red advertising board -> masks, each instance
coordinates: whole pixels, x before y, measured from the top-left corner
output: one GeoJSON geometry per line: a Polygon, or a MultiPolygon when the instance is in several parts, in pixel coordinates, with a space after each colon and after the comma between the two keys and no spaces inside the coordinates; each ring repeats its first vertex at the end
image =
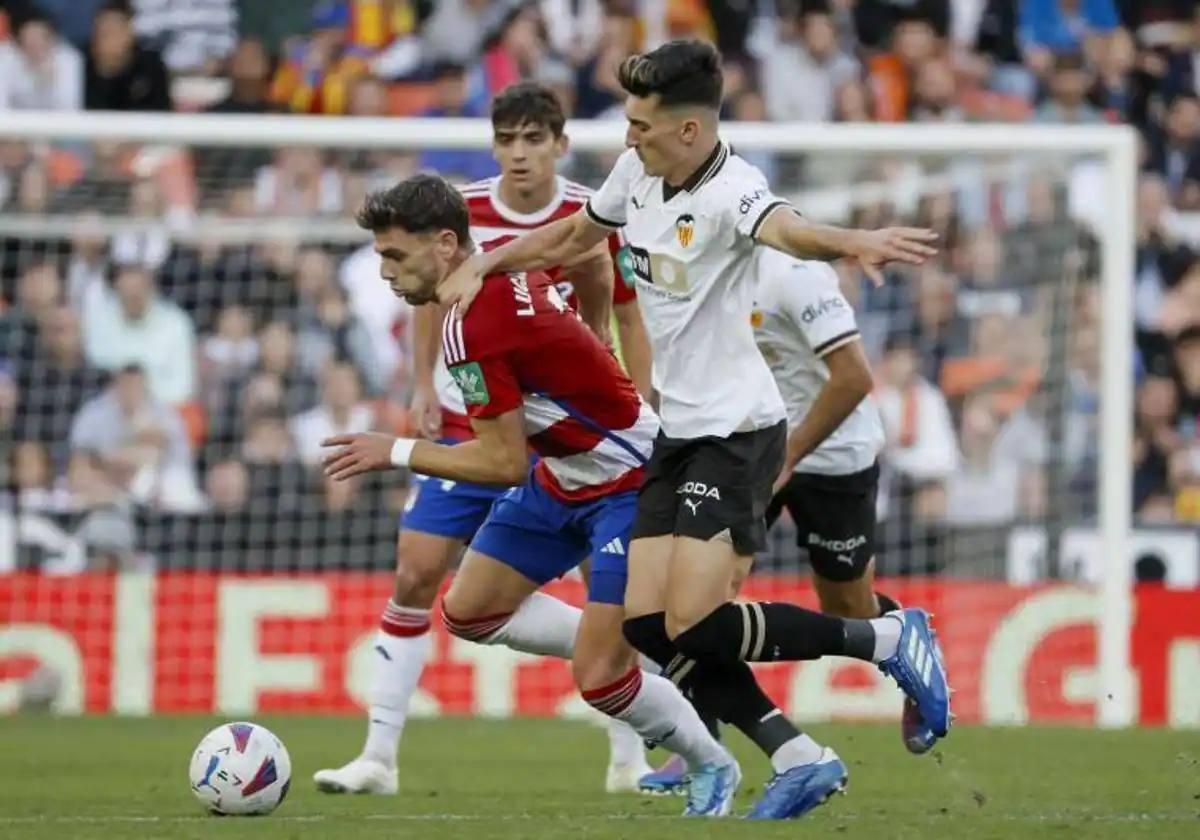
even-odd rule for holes
{"type": "MultiPolygon", "coordinates": [[[[21,574],[0,576],[0,710],[16,702],[18,683],[41,665],[54,669],[63,681],[58,704],[64,712],[272,712],[353,713],[364,703],[375,626],[393,582],[387,573],[253,576],[199,573],[166,573],[157,575],[50,577],[21,574]]],[[[935,614],[954,688],[957,715],[966,723],[1091,722],[1097,689],[1095,623],[1099,602],[1095,591],[1075,586],[1018,587],[991,581],[916,580],[889,582],[885,589],[905,603],[924,605],[935,614]]],[[[565,664],[454,639],[436,624],[434,653],[413,706],[415,714],[566,715],[583,713],[565,664]]],[[[1200,725],[1200,592],[1144,588],[1136,591],[1132,653],[1139,699],[1138,720],[1144,724],[1200,725]]],[[[898,713],[898,692],[869,665],[833,658],[819,662],[757,665],[767,691],[794,717],[809,720],[889,718],[898,713]]],[[[814,603],[810,586],[801,578],[756,578],[745,592],[749,597],[814,603]]],[[[577,604],[582,593],[576,581],[562,581],[549,588],[550,593],[577,604]]]]}

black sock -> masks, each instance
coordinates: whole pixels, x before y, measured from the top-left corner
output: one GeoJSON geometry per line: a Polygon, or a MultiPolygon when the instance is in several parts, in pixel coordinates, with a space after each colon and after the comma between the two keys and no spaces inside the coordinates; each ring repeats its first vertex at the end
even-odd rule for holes
{"type": "Polygon", "coordinates": [[[746,663],[736,662],[725,665],[710,662],[700,663],[678,654],[665,629],[665,614],[657,613],[626,620],[623,627],[625,636],[636,649],[664,666],[664,676],[672,680],[691,701],[710,730],[716,737],[719,720],[733,725],[760,747],[769,757],[784,743],[800,734],[799,730],[782,714],[761,689],[746,663]]]}
{"type": "Polygon", "coordinates": [[[895,600],[886,594],[876,591],[875,596],[880,608],[880,616],[893,611],[901,609],[901,605],[895,600]]]}
{"type": "MultiPolygon", "coordinates": [[[[853,634],[846,628],[851,621],[817,612],[786,603],[762,602],[730,602],[721,606],[675,639],[675,647],[687,657],[702,661],[718,661],[726,664],[739,661],[794,661],[818,659],[827,655],[859,656],[862,628],[855,628],[853,634]]],[[[873,647],[874,634],[868,623],[866,627],[873,647]]],[[[867,649],[868,660],[872,649],[867,649]]]]}

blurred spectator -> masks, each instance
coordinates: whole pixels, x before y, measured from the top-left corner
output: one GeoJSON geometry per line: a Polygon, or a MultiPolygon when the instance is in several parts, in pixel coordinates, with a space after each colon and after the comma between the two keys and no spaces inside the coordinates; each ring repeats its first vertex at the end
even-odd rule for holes
{"type": "MultiPolygon", "coordinates": [[[[931,16],[915,8],[909,10],[892,10],[901,17],[891,32],[889,51],[871,55],[866,61],[873,95],[874,117],[880,121],[888,122],[903,121],[908,113],[912,96],[912,84],[921,66],[926,62],[937,57],[942,48],[939,32],[931,16]]],[[[871,7],[901,5],[900,0],[874,0],[856,5],[856,22],[863,19],[862,11],[871,7]]],[[[927,0],[919,0],[918,5],[927,0]]]]}
{"type": "Polygon", "coordinates": [[[56,306],[43,313],[38,322],[36,351],[31,359],[16,366],[16,379],[22,396],[16,417],[16,433],[20,439],[44,442],[53,447],[61,446],[68,438],[71,423],[83,402],[99,392],[107,377],[104,372],[88,363],[84,353],[79,317],[75,311],[65,306],[56,306]]]}
{"type": "Polygon", "coordinates": [[[270,110],[271,104],[268,97],[270,80],[270,58],[261,42],[254,39],[244,39],[238,42],[228,59],[229,94],[223,99],[205,109],[212,113],[262,113],[270,110]]]}
{"type": "Polygon", "coordinates": [[[435,9],[420,31],[425,46],[427,61],[443,61],[465,66],[477,56],[488,32],[494,30],[500,22],[517,3],[512,0],[440,0],[435,5],[435,9]]]}
{"type": "Polygon", "coordinates": [[[99,9],[110,0],[31,0],[30,6],[36,1],[36,7],[49,16],[55,29],[70,43],[78,49],[85,50],[90,40],[93,22],[99,9]]]}
{"type": "Polygon", "coordinates": [[[217,328],[215,333],[202,339],[201,351],[201,380],[218,387],[227,381],[246,372],[256,363],[258,355],[258,344],[254,334],[254,323],[250,312],[244,306],[232,305],[221,310],[217,318],[217,328]]]}
{"type": "Polygon", "coordinates": [[[333,363],[327,367],[322,378],[321,401],[317,406],[292,418],[289,425],[301,461],[310,466],[318,466],[323,456],[322,441],[333,435],[368,431],[374,423],[374,413],[370,406],[361,402],[362,390],[358,374],[352,365],[345,363],[333,363]]]}
{"type": "Polygon", "coordinates": [[[575,115],[581,118],[599,118],[611,115],[625,98],[616,74],[622,61],[636,51],[638,22],[634,16],[614,6],[605,15],[598,48],[593,56],[579,67],[576,74],[576,90],[575,115]]]}
{"type": "Polygon", "coordinates": [[[172,107],[167,70],[159,53],[136,42],[130,10],[122,0],[111,0],[96,14],[86,65],[84,105],[89,110],[144,111],[168,111],[172,107]]]}
{"type": "Polygon", "coordinates": [[[1083,51],[1088,39],[1111,32],[1119,23],[1113,0],[1021,0],[1020,6],[1019,33],[1022,41],[1031,52],[1070,53],[1083,51]]]}
{"type": "Polygon", "coordinates": [[[605,4],[602,0],[539,0],[538,7],[545,23],[549,45],[552,51],[576,66],[583,63],[594,51],[598,45],[602,30],[605,4]]]}
{"type": "Polygon", "coordinates": [[[212,510],[222,513],[237,513],[246,509],[249,499],[249,474],[244,464],[235,460],[228,460],[217,463],[210,468],[205,478],[205,493],[209,500],[212,510]]]}
{"type": "MultiPolygon", "coordinates": [[[[462,149],[430,149],[423,152],[420,158],[419,167],[424,170],[435,171],[449,179],[469,182],[493,176],[500,171],[489,151],[462,149]]],[[[480,117],[485,115],[484,111],[468,101],[467,77],[462,65],[447,63],[438,67],[435,73],[435,104],[422,115],[426,117],[480,117]]]]}
{"type": "Polygon", "coordinates": [[[799,15],[787,14],[777,22],[778,39],[762,59],[762,91],[765,98],[767,113],[772,120],[784,121],[827,122],[833,120],[837,91],[842,85],[857,79],[861,71],[859,63],[840,49],[831,16],[824,8],[799,15]]]}
{"type": "Polygon", "coordinates": [[[96,211],[78,216],[70,244],[66,267],[66,293],[69,304],[78,311],[84,311],[104,296],[108,266],[107,253],[108,241],[102,232],[100,215],[96,211]]]}
{"type": "Polygon", "coordinates": [[[393,2],[385,9],[383,0],[332,0],[311,6],[311,31],[307,38],[296,38],[289,43],[272,82],[270,96],[274,103],[292,112],[336,114],[345,113],[349,86],[357,79],[369,73],[381,50],[394,40],[402,40],[411,34],[421,15],[424,4],[419,2],[393,2]]]}
{"type": "Polygon", "coordinates": [[[918,270],[915,299],[912,304],[911,342],[919,355],[921,373],[931,382],[940,382],[943,364],[949,359],[966,356],[970,348],[970,322],[957,310],[957,279],[934,263],[928,263],[918,270]]]}
{"type": "Polygon", "coordinates": [[[944,37],[948,34],[951,3],[947,0],[858,0],[853,5],[854,23],[859,42],[867,49],[879,49],[887,46],[888,35],[894,36],[909,23],[917,23],[927,28],[932,36],[944,37]]]}
{"type": "Polygon", "coordinates": [[[342,178],[338,170],[326,164],[322,150],[309,147],[285,147],[276,151],[274,163],[263,167],[257,172],[254,187],[255,207],[260,214],[293,216],[330,215],[339,213],[343,210],[342,178]]]}
{"type": "Polygon", "coordinates": [[[297,354],[301,370],[317,375],[332,360],[343,360],[353,365],[366,385],[367,392],[373,396],[385,394],[388,384],[388,378],[376,359],[372,339],[366,328],[351,311],[344,288],[331,284],[323,289],[313,308],[302,307],[298,313],[297,354]]]}
{"type": "Polygon", "coordinates": [[[73,423],[70,437],[72,452],[94,453],[108,479],[138,503],[162,510],[195,511],[202,502],[196,480],[190,447],[179,415],[151,396],[146,375],[137,365],[127,365],[117,372],[110,387],[83,405],[73,423]]]}
{"type": "Polygon", "coordinates": [[[1148,169],[1163,176],[1170,193],[1179,207],[1189,210],[1200,210],[1200,100],[1197,93],[1177,96],[1171,104],[1162,130],[1155,130],[1150,136],[1148,169]]]}
{"type": "Polygon", "coordinates": [[[29,360],[34,354],[37,326],[39,319],[62,301],[62,283],[56,266],[48,261],[30,264],[19,277],[14,303],[0,315],[0,359],[17,360],[29,360]]]}
{"type": "Polygon", "coordinates": [[[999,428],[998,419],[990,404],[991,395],[982,394],[968,399],[963,407],[960,438],[962,459],[957,468],[946,480],[946,521],[954,525],[976,526],[1006,524],[1016,519],[1019,511],[1021,469],[1019,463],[1005,456],[995,445],[999,428]]]}
{"type": "Polygon", "coordinates": [[[238,3],[234,0],[132,0],[134,32],[161,52],[165,63],[172,73],[212,75],[217,71],[222,60],[232,52],[238,32],[238,3]]]}
{"type": "Polygon", "coordinates": [[[1135,404],[1134,477],[1133,500],[1135,510],[1141,511],[1153,498],[1167,491],[1169,458],[1184,445],[1185,441],[1177,426],[1179,403],[1175,384],[1169,377],[1151,376],[1144,381],[1137,391],[1135,404]]]}
{"type": "Polygon", "coordinates": [[[26,441],[17,444],[12,451],[13,464],[11,470],[13,487],[18,508],[24,511],[66,511],[72,507],[71,496],[65,485],[56,481],[50,456],[45,446],[39,442],[26,441]]]}
{"type": "Polygon", "coordinates": [[[940,390],[920,374],[918,354],[906,338],[892,337],[879,369],[879,385],[875,394],[886,436],[884,457],[898,484],[897,494],[912,505],[920,519],[931,519],[939,516],[944,506],[943,483],[959,465],[959,458],[955,431],[945,398],[940,390]]]}
{"type": "Polygon", "coordinates": [[[1055,59],[1048,83],[1049,97],[1035,112],[1034,119],[1038,122],[1072,124],[1090,124],[1103,122],[1103,115],[1086,99],[1093,80],[1081,55],[1066,52],[1055,59]]]}
{"type": "Polygon", "coordinates": [[[154,400],[170,405],[182,403],[196,396],[196,347],[192,323],[179,307],[159,296],[151,271],[139,266],[122,266],[117,269],[113,289],[84,314],[84,334],[87,357],[94,364],[106,370],[112,370],[134,363],[145,371],[150,393],[154,400]]]}
{"type": "Polygon", "coordinates": [[[0,43],[0,111],[7,109],[29,109],[75,111],[83,106],[83,61],[79,51],[59,37],[48,17],[37,15],[24,20],[16,31],[14,42],[0,43]]]}
{"type": "Polygon", "coordinates": [[[918,69],[911,102],[909,119],[914,122],[963,122],[966,116],[957,101],[957,86],[954,70],[949,61],[944,59],[931,59],[923,63],[918,69]]]}

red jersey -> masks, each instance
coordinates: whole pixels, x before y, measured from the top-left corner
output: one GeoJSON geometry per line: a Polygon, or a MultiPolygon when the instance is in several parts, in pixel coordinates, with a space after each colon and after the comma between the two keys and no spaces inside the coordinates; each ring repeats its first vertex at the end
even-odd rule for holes
{"type": "Polygon", "coordinates": [[[469,417],[492,418],[522,407],[529,445],[539,456],[534,476],[550,494],[563,501],[578,502],[638,488],[659,427],[658,419],[609,351],[568,306],[550,277],[542,272],[490,275],[461,322],[455,304],[443,323],[443,355],[450,374],[459,389],[469,417]]]}
{"type": "MultiPolygon", "coordinates": [[[[581,209],[592,193],[590,189],[557,175],[557,193],[547,206],[533,214],[520,213],[505,205],[499,196],[499,176],[463,186],[460,190],[467,202],[470,215],[470,234],[477,245],[524,234],[543,225],[569,216],[581,209]]],[[[440,359],[435,366],[434,382],[443,411],[443,435],[455,439],[469,439],[471,435],[462,399],[440,359]]],[[[609,247],[614,263],[613,304],[627,303],[636,297],[632,283],[627,283],[619,268],[619,253],[624,244],[618,231],[609,237],[609,247]]],[[[558,280],[556,269],[547,273],[558,282],[559,289],[570,305],[578,308],[569,282],[558,280]]]]}

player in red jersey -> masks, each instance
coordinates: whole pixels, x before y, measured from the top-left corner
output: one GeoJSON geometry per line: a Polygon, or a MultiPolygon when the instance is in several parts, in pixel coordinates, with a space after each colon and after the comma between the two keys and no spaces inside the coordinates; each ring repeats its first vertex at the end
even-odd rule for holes
{"type": "MultiPolygon", "coordinates": [[[[532,272],[488,276],[474,308],[463,318],[451,310],[442,324],[443,356],[463,396],[475,438],[457,446],[372,433],[334,437],[325,443],[336,448],[326,459],[326,473],[337,481],[371,470],[399,467],[442,479],[514,486],[497,501],[474,539],[443,603],[444,621],[453,635],[493,644],[497,631],[508,627],[507,644],[528,651],[530,642],[513,628],[513,617],[540,587],[591,557],[587,603],[571,649],[574,677],[587,703],[630,726],[648,741],[661,743],[685,758],[691,770],[686,815],[715,816],[727,814],[741,774],[731,755],[712,736],[691,705],[668,679],[639,670],[636,651],[623,638],[626,554],[645,466],[658,431],[658,420],[606,348],[580,321],[546,273],[532,272]],[[530,471],[526,452],[530,447],[541,457],[530,471]]],[[[383,275],[397,294],[416,306],[436,302],[438,285],[475,250],[468,237],[468,213],[462,197],[438,176],[417,175],[388,191],[370,195],[357,217],[360,225],[374,232],[383,275]]]]}
{"type": "MultiPolygon", "coordinates": [[[[313,778],[319,789],[328,792],[396,793],[398,782],[395,760],[411,697],[431,650],[430,611],[446,574],[480,526],[502,488],[414,475],[397,541],[397,574],[393,593],[384,610],[376,640],[368,699],[368,732],[362,754],[342,767],[318,770],[313,778]]],[[[502,175],[461,188],[470,212],[470,235],[476,243],[517,235],[578,211],[592,191],[555,174],[556,164],[567,150],[562,108],[552,92],[539,84],[521,83],[504,90],[493,102],[494,153],[502,175]]],[[[611,315],[615,312],[619,338],[634,381],[649,394],[650,351],[632,287],[615,267],[620,241],[615,233],[606,244],[558,273],[559,288],[570,301],[576,284],[585,298],[575,302],[591,327],[607,340],[611,315]]],[[[414,309],[414,392],[411,412],[421,436],[446,442],[468,441],[473,435],[461,393],[440,357],[440,307],[422,306],[414,309]]],[[[605,788],[611,792],[636,790],[638,779],[648,770],[641,739],[628,727],[615,723],[609,726],[610,755],[605,788]]],[[[532,621],[560,647],[574,638],[580,611],[540,592],[527,601],[517,621],[532,621]]]]}

